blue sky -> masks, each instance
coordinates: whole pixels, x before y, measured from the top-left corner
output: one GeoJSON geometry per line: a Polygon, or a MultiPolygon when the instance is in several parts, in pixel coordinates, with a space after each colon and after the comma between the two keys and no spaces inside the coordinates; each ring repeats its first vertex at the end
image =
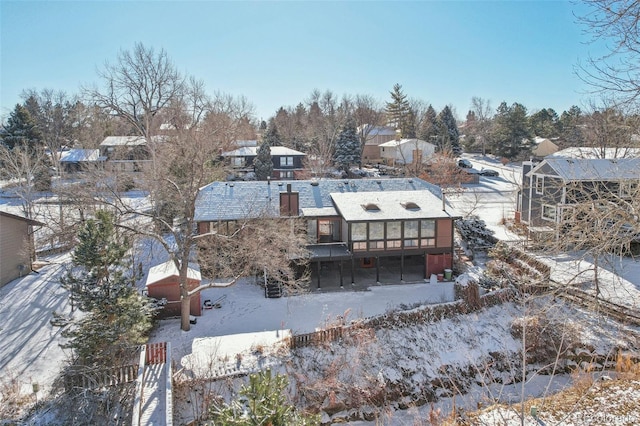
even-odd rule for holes
{"type": "Polygon", "coordinates": [[[5,117],[14,107],[24,89],[54,89],[79,94],[80,86],[99,82],[96,71],[107,60],[113,61],[120,49],[131,49],[137,41],[157,49],[164,48],[180,70],[203,80],[210,94],[216,91],[245,96],[255,105],[257,117],[265,119],[274,114],[279,106],[293,106],[307,98],[313,89],[330,90],[337,94],[368,94],[383,102],[389,100],[389,91],[399,82],[407,95],[432,104],[438,111],[448,104],[453,106],[460,118],[464,118],[474,95],[490,100],[494,110],[501,101],[522,103],[531,112],[550,106],[560,113],[573,105],[583,106],[587,98],[585,86],[575,74],[575,66],[590,55],[597,55],[575,18],[576,4],[563,1],[514,1],[326,2],[290,1],[286,2],[152,1],[2,1],[0,5],[0,114],[5,117]]]}

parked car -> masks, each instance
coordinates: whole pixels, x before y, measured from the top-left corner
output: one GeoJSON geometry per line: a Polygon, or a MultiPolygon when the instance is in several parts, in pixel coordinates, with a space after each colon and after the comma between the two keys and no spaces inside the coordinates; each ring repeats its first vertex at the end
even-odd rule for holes
{"type": "Polygon", "coordinates": [[[492,177],[496,177],[500,175],[499,174],[496,170],[482,168],[479,173],[482,176],[492,177]]]}
{"type": "Polygon", "coordinates": [[[458,166],[462,168],[472,168],[473,166],[471,162],[469,160],[465,159],[461,159],[459,160],[458,161],[458,166]]]}

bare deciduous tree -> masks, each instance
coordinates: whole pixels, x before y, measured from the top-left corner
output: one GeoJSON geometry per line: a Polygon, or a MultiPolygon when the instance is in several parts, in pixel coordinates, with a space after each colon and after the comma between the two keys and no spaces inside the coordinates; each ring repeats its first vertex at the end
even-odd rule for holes
{"type": "Polygon", "coordinates": [[[593,103],[591,106],[592,112],[584,118],[584,123],[581,130],[586,146],[594,148],[588,153],[598,158],[622,158],[635,156],[637,151],[636,144],[633,140],[633,135],[637,134],[639,127],[638,118],[633,115],[626,114],[618,108],[612,107],[597,108],[593,103]]]}
{"type": "Polygon", "coordinates": [[[96,105],[109,112],[125,119],[136,131],[140,135],[149,140],[157,131],[160,124],[157,119],[158,114],[185,91],[185,79],[179,72],[164,49],[157,51],[153,48],[146,47],[141,43],[136,43],[132,51],[122,50],[118,55],[115,63],[106,62],[103,68],[98,71],[98,75],[103,81],[103,88],[93,87],[84,89],[85,93],[96,105]]]}
{"type": "Polygon", "coordinates": [[[43,147],[39,146],[32,146],[18,145],[11,149],[0,143],[0,178],[11,180],[15,188],[15,193],[21,201],[23,212],[29,218],[35,218],[35,202],[40,190],[47,189],[50,184],[49,167],[48,157],[43,147]],[[46,187],[39,187],[44,184],[46,187]]]}
{"type": "Polygon", "coordinates": [[[578,18],[585,27],[585,31],[593,36],[594,40],[602,40],[607,41],[608,52],[601,56],[588,58],[585,64],[579,66],[578,75],[587,83],[592,86],[595,92],[604,94],[612,100],[615,105],[627,105],[637,108],[638,100],[640,93],[640,66],[637,61],[637,57],[640,50],[640,36],[638,22],[640,18],[640,4],[633,0],[584,0],[588,8],[588,12],[578,18]]]}
{"type": "Polygon", "coordinates": [[[468,130],[469,132],[468,136],[475,136],[481,143],[483,156],[486,155],[486,146],[491,133],[491,127],[493,112],[490,101],[474,95],[471,100],[471,112],[473,112],[475,119],[472,125],[468,130]]]}

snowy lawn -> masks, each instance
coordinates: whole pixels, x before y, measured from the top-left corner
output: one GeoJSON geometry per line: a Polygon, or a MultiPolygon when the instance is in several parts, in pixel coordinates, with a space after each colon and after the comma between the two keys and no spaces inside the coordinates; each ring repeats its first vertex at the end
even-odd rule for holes
{"type": "Polygon", "coordinates": [[[71,310],[67,291],[60,286],[59,279],[63,271],[63,263],[69,260],[69,255],[47,257],[50,263],[39,270],[13,281],[0,289],[0,363],[0,380],[16,377],[20,383],[22,392],[28,394],[32,393],[32,383],[38,383],[40,387],[40,396],[47,395],[54,380],[58,375],[69,354],[58,346],[62,341],[61,328],[50,324],[54,311],[69,317],[71,310]]]}
{"type": "Polygon", "coordinates": [[[243,280],[229,288],[207,289],[202,292],[202,300],[210,299],[214,302],[222,298],[219,309],[203,310],[203,314],[189,332],[180,331],[180,319],[162,320],[152,334],[151,341],[171,341],[174,360],[178,361],[198,348],[217,347],[217,357],[234,356],[241,340],[243,348],[275,342],[290,332],[296,334],[311,332],[335,323],[340,320],[348,321],[382,314],[400,305],[412,306],[419,303],[429,304],[453,301],[453,282],[374,286],[365,291],[314,292],[297,296],[270,299],[264,298],[264,290],[255,284],[243,280]],[[203,338],[211,338],[216,343],[203,343],[203,338]],[[253,338],[246,333],[256,333],[253,338]]]}

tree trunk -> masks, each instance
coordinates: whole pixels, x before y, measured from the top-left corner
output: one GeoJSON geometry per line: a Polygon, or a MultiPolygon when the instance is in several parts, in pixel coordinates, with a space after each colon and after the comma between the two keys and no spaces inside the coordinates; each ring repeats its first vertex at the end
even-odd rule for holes
{"type": "Polygon", "coordinates": [[[190,331],[190,298],[188,284],[188,268],[189,266],[187,261],[179,262],[179,281],[181,297],[181,329],[184,331],[190,331]]]}
{"type": "Polygon", "coordinates": [[[190,331],[190,296],[183,294],[186,293],[185,289],[181,289],[181,293],[183,293],[181,296],[181,330],[186,331],[190,331]]]}

